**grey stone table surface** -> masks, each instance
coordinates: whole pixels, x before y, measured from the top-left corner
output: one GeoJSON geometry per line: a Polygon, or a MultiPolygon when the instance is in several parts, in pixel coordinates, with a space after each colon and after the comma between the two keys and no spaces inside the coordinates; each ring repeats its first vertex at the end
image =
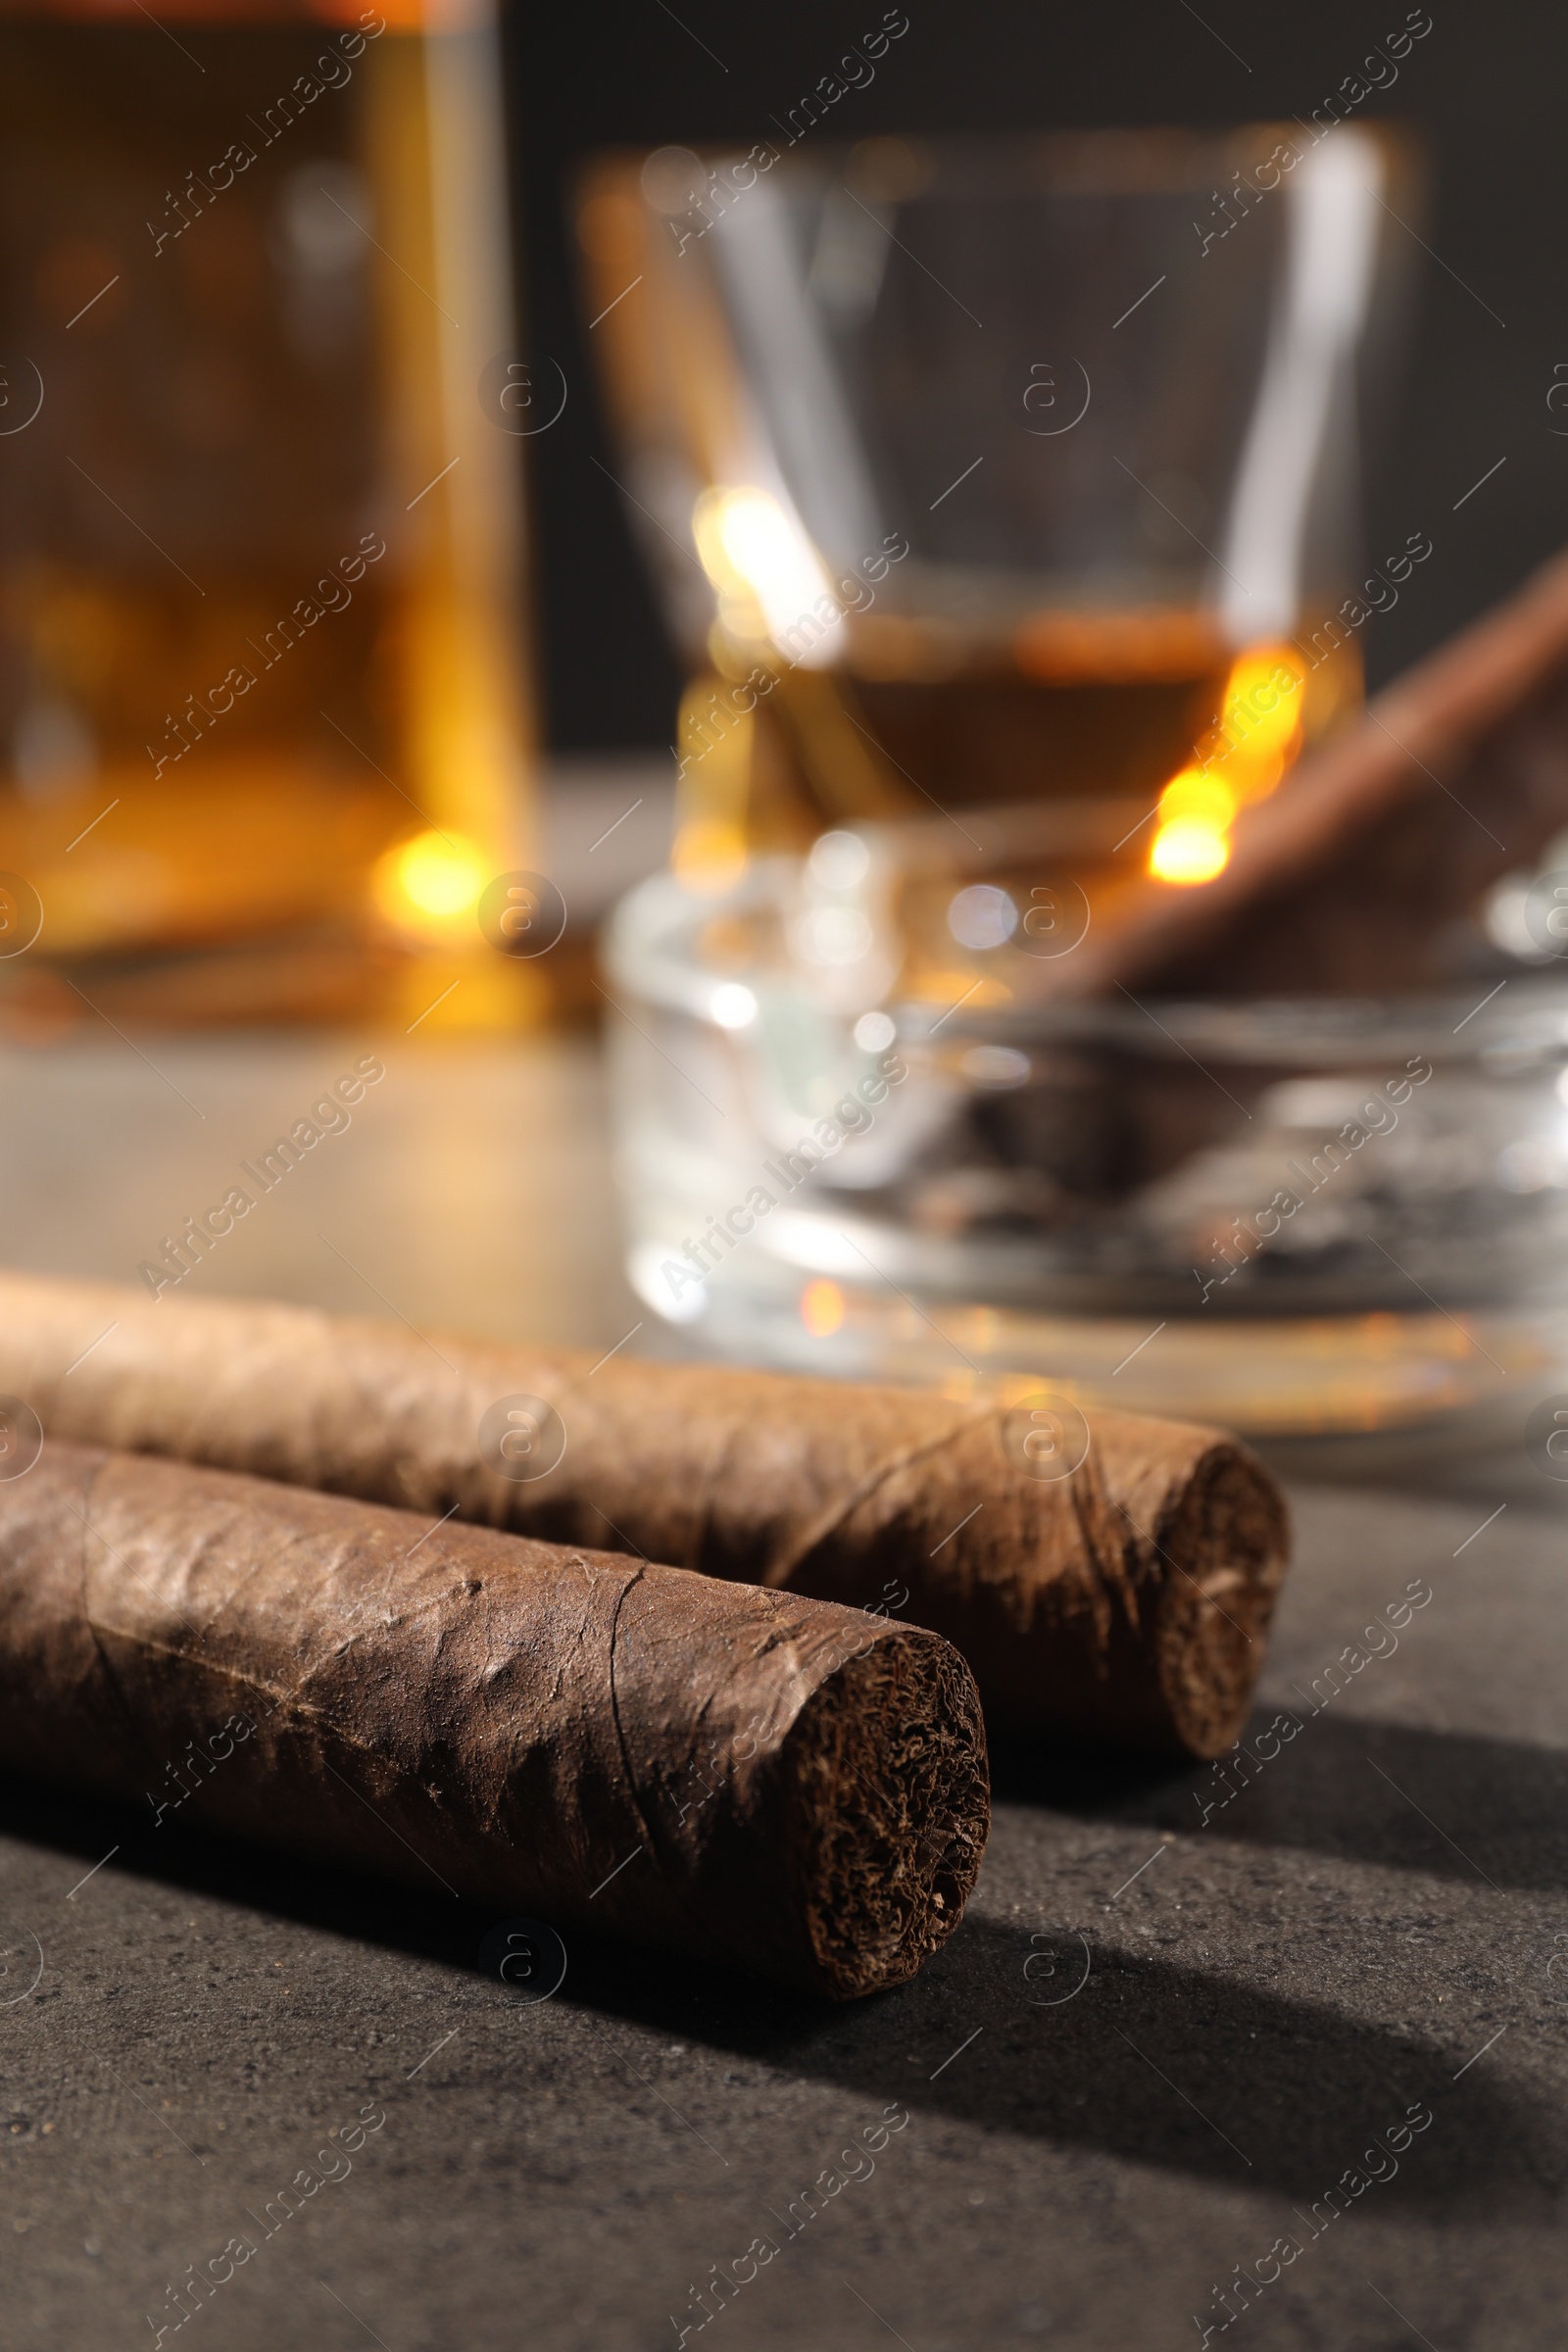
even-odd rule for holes
{"type": "MultiPolygon", "coordinates": [[[[412,2352],[789,2347],[947,2352],[1036,2342],[1092,2352],[1223,2345],[1458,2352],[1558,2346],[1568,2325],[1563,2236],[1568,2167],[1568,1631],[1561,1497],[1544,1480],[1497,1491],[1494,1463],[1469,1493],[1298,1485],[1298,1561],[1286,1592],[1244,1769],[1164,1770],[1082,1753],[1014,1750],[998,1758],[996,1832],[963,1927],[912,1985],[839,2011],[633,1949],[572,1937],[565,1983],[547,2002],[519,2003],[475,1964],[493,1918],[14,1781],[0,1783],[0,2245],[9,2352],[173,2343],[412,2352]]],[[[619,1276],[596,1059],[588,1046],[396,1042],[383,1087],[203,1268],[203,1282],[480,1331],[611,1347],[639,1317],[619,1276]]],[[[373,1040],[311,1037],[94,1044],[0,1054],[5,1256],[27,1267],[120,1279],[373,1040]]]]}

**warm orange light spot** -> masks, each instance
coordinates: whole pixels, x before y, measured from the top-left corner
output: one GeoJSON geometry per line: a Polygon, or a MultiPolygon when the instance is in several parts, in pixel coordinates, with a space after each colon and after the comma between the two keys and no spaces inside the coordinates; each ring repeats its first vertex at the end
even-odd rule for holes
{"type": "Polygon", "coordinates": [[[1236,800],[1226,785],[1197,766],[1181,770],[1163,789],[1158,808],[1158,822],[1150,851],[1149,871],[1157,879],[1180,886],[1209,881],[1224,868],[1229,857],[1228,829],[1236,812],[1236,800]]]}
{"type": "Polygon", "coordinates": [[[1193,766],[1182,770],[1163,788],[1157,809],[1161,828],[1180,822],[1195,824],[1223,834],[1234,818],[1237,803],[1234,795],[1225,783],[1199,768],[1193,766]]]}
{"type": "Polygon", "coordinates": [[[372,892],[380,912],[400,929],[436,940],[448,937],[456,926],[466,923],[490,873],[478,847],[462,836],[430,830],[393,847],[378,860],[372,875],[372,892]]]}
{"type": "Polygon", "coordinates": [[[1180,887],[1212,880],[1230,861],[1230,829],[1241,808],[1274,791],[1299,748],[1305,673],[1300,658],[1287,645],[1263,644],[1242,653],[1231,665],[1218,721],[1195,749],[1193,763],[1174,776],[1162,791],[1147,870],[1155,878],[1180,887]]]}
{"type": "Polygon", "coordinates": [[[837,1282],[824,1278],[817,1278],[808,1283],[801,1298],[800,1310],[803,1323],[809,1334],[817,1338],[828,1338],[843,1325],[846,1310],[843,1292],[837,1282]]]}
{"type": "Polygon", "coordinates": [[[972,972],[927,967],[909,977],[908,994],[918,1002],[942,1004],[945,1009],[953,1007],[958,1000],[965,1000],[965,1010],[971,1012],[1011,1004],[1014,991],[1004,982],[990,976],[976,983],[972,972]]]}
{"type": "Polygon", "coordinates": [[[1238,804],[1265,797],[1278,784],[1299,748],[1305,671],[1299,654],[1287,645],[1266,644],[1249,649],[1237,658],[1228,676],[1218,727],[1203,748],[1205,770],[1220,771],[1238,804]]]}
{"type": "Polygon", "coordinates": [[[1152,847],[1149,871],[1157,879],[1176,885],[1195,885],[1210,881],[1225,868],[1230,857],[1230,844],[1224,832],[1197,818],[1179,818],[1159,828],[1152,847]]]}

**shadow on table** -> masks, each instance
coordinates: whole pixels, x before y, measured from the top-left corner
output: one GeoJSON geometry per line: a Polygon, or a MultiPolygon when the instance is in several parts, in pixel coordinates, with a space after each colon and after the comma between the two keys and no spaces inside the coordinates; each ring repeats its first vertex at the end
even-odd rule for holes
{"type": "Polygon", "coordinates": [[[1277,1717],[1259,1709],[1244,1736],[1245,1761],[1171,1769],[1126,1757],[1036,1743],[993,1747],[993,1783],[996,1799],[1041,1804],[1079,1820],[1113,1821],[1272,1846],[1290,1846],[1480,1886],[1552,1891],[1568,1888],[1568,1753],[1529,1744],[1369,1722],[1301,1708],[1301,1730],[1288,1745],[1264,1739],[1265,1761],[1255,1756],[1260,1737],[1277,1717]]]}
{"type": "Polygon", "coordinates": [[[1393,2171],[1373,2142],[1411,2116],[1433,2119],[1398,2158],[1397,2194],[1428,2208],[1520,2211],[1554,2198],[1564,2173],[1562,2136],[1550,2112],[1480,2068],[1451,2080],[1471,2051],[1452,2056],[1418,2038],[1213,1974],[1096,1944],[1083,1989],[1052,2006],[1035,1997],[1075,1980],[1083,1958],[1058,1938],[1058,1976],[1030,1984],[1022,1974],[1031,1946],[1019,1931],[972,1916],[912,1985],[831,2015],[664,1962],[643,1965],[636,1994],[628,1991],[624,1960],[604,1950],[583,1955],[574,1996],[601,2011],[863,2092],[870,2113],[897,2097],[919,2118],[950,2119],[1162,2167],[1224,2186],[1267,2189],[1308,2208],[1353,2168],[1393,2171]]]}
{"type": "MultiPolygon", "coordinates": [[[[1309,2210],[1349,2168],[1398,2170],[1396,2180],[1361,2196],[1377,2210],[1390,2190],[1428,2209],[1530,2208],[1557,2194],[1564,2175],[1562,2135],[1548,2108],[1500,2080],[1494,2060],[1452,2079],[1469,2056],[1225,1976],[1064,1936],[1043,1965],[1024,1932],[972,1915],[909,1985],[843,2008],[828,2007],[703,1964],[567,1931],[570,1969],[558,2001],[588,2016],[634,2091],[649,2061],[645,2042],[618,2048],[617,2023],[692,2042],[863,2094],[867,2121],[897,2099],[919,2121],[941,2117],[1155,2165],[1228,2186],[1267,2188],[1309,2210]],[[1405,2150],[1365,2156],[1415,2110],[1433,2118],[1405,2150]]],[[[476,1974],[478,1945],[496,1920],[489,1910],[182,1830],[151,1841],[140,1814],[8,1781],[0,1784],[0,1831],[89,1858],[118,1843],[115,1867],[476,1974]]]]}

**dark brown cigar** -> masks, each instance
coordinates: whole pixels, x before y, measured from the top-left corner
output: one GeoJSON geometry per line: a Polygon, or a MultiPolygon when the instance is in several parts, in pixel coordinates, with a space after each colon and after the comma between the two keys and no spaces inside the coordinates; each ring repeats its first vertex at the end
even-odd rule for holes
{"type": "Polygon", "coordinates": [[[0,1390],[25,1399],[50,1435],[156,1452],[400,1504],[432,1519],[445,1512],[560,1542],[614,1545],[716,1575],[866,1608],[899,1608],[952,1640],[973,1666],[992,1725],[1215,1755],[1239,1736],[1288,1548],[1284,1503],[1272,1479],[1246,1449],[1209,1429],[1096,1411],[1091,1425],[1067,1408],[955,1402],[930,1393],[833,1384],[731,1370],[535,1353],[242,1300],[201,1301],[0,1275],[0,1390]]]}
{"type": "Polygon", "coordinates": [[[1443,936],[1495,879],[1528,866],[1568,821],[1568,556],[1540,568],[1519,591],[1395,681],[1347,734],[1306,757],[1275,794],[1239,814],[1229,865],[1212,881],[1184,889],[1142,878],[1106,893],[1080,949],[1030,971],[1037,992],[1080,999],[1123,987],[1159,994],[1341,994],[1418,987],[1440,979],[1443,936]]]}
{"type": "Polygon", "coordinates": [[[954,1929],[974,1882],[988,1827],[986,1756],[978,1699],[963,1661],[936,1636],[816,1602],[604,1554],[556,1547],[233,1475],[50,1443],[31,1468],[0,1484],[0,1758],[16,1769],[150,1804],[150,1827],[172,1809],[291,1851],[397,1876],[566,1927],[598,1929],[762,1973],[814,1993],[844,1999],[906,1981],[954,1929]]]}

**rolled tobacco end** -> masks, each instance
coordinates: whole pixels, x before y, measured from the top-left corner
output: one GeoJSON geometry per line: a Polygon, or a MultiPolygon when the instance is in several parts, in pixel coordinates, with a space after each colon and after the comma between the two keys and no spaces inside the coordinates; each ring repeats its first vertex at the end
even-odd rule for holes
{"type": "Polygon", "coordinates": [[[1246,1448],[1206,1428],[1096,1411],[1092,1424],[1057,1397],[1006,1405],[710,1367],[605,1361],[441,1338],[439,1350],[406,1330],[285,1306],[173,1298],[0,1274],[0,1389],[24,1399],[50,1434],[201,1461],[573,1544],[598,1544],[773,1589],[897,1612],[946,1635],[971,1663],[992,1725],[1214,1756],[1241,1732],[1288,1550],[1285,1506],[1275,1482],[1246,1448]]]}
{"type": "Polygon", "coordinates": [[[393,1874],[422,1887],[760,1972],[821,1996],[848,1998],[906,1981],[955,1928],[976,1876],[988,1826],[986,1755],[978,1699],[963,1661],[939,1638],[799,1596],[722,1583],[621,1556],[562,1548],[248,1478],[50,1442],[27,1472],[0,1483],[0,1759],[15,1769],[149,1804],[151,1825],[174,1811],[310,1857],[393,1874]]]}

